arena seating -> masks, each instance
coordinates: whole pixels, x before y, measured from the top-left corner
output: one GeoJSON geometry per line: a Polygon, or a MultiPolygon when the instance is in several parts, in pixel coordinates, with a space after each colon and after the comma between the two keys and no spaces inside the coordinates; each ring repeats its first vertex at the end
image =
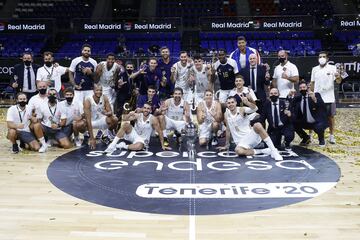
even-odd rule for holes
{"type": "Polygon", "coordinates": [[[1,58],[2,57],[17,57],[21,55],[24,51],[29,51],[33,53],[34,55],[38,55],[42,51],[41,50],[45,45],[48,38],[48,36],[44,34],[6,34],[2,33],[0,36],[0,44],[2,45],[3,49],[0,53],[1,58]]]}
{"type": "Polygon", "coordinates": [[[236,38],[241,35],[245,36],[248,42],[248,46],[253,47],[259,50],[262,54],[267,55],[278,50],[283,49],[289,50],[291,55],[314,55],[317,51],[321,50],[321,41],[317,39],[314,39],[314,33],[309,31],[310,32],[254,32],[232,33],[212,33],[210,32],[206,33],[204,32],[200,33],[201,47],[208,50],[222,48],[226,49],[228,53],[232,51],[236,48],[236,38]]]}
{"type": "Polygon", "coordinates": [[[199,21],[199,17],[229,16],[236,16],[236,1],[234,0],[222,1],[224,0],[200,0],[196,1],[192,0],[184,0],[180,2],[179,1],[157,0],[157,17],[165,18],[166,17],[182,17],[184,26],[193,27],[198,26],[199,21]]]}
{"type": "Polygon", "coordinates": [[[360,31],[339,31],[334,33],[335,38],[347,45],[349,50],[353,50],[356,46],[356,45],[360,43],[360,31]]]}
{"type": "Polygon", "coordinates": [[[70,22],[72,18],[91,18],[92,13],[96,0],[48,0],[44,1],[28,0],[21,0],[18,4],[13,15],[14,18],[56,18],[57,26],[60,28],[67,28],[70,26],[70,22]]]}

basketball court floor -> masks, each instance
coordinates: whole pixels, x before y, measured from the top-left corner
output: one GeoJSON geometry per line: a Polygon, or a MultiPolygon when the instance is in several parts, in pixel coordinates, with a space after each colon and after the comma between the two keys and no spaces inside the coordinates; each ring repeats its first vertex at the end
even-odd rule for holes
{"type": "Polygon", "coordinates": [[[283,152],[284,160],[276,162],[267,156],[244,158],[234,157],[232,151],[219,154],[213,149],[198,148],[194,157],[189,157],[186,147],[173,145],[172,152],[162,152],[155,140],[146,152],[136,152],[117,151],[112,154],[104,154],[105,145],[99,143],[94,151],[87,148],[64,150],[52,147],[44,154],[26,151],[12,155],[6,136],[5,110],[1,108],[0,169],[0,240],[15,240],[112,239],[146,239],[150,240],[188,239],[192,240],[253,239],[360,239],[360,109],[338,109],[336,120],[338,128],[336,133],[337,144],[319,148],[315,139],[307,148],[298,147],[299,139],[295,138],[293,152],[283,152]]]}

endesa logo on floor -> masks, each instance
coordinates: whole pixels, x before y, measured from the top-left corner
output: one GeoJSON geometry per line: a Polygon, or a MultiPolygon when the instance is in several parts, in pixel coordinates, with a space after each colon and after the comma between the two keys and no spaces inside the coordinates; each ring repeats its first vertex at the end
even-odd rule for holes
{"type": "Polygon", "coordinates": [[[48,178],[56,186],[63,191],[81,199],[106,206],[126,210],[162,214],[194,215],[228,214],[262,210],[274,208],[296,203],[318,196],[335,186],[340,176],[340,171],[335,162],[325,156],[313,151],[301,148],[295,148],[289,152],[283,152],[284,160],[280,161],[275,161],[269,156],[262,155],[254,157],[239,157],[233,152],[218,152],[210,150],[198,149],[195,157],[190,159],[186,150],[161,151],[156,144],[147,151],[133,152],[119,150],[111,154],[106,154],[101,150],[107,147],[98,145],[98,149],[92,151],[87,148],[78,149],[57,158],[48,168],[48,178]]]}

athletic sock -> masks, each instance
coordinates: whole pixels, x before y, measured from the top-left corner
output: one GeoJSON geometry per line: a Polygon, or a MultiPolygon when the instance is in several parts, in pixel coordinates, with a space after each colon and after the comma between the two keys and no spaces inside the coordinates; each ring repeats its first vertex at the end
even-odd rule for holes
{"type": "Polygon", "coordinates": [[[45,139],[44,137],[43,137],[39,139],[40,143],[43,145],[45,145],[46,144],[45,139]]]}
{"type": "Polygon", "coordinates": [[[272,151],[277,151],[277,150],[274,145],[270,137],[268,136],[267,138],[263,139],[263,140],[271,150],[272,151]]]}
{"type": "Polygon", "coordinates": [[[167,130],[163,130],[163,137],[167,137],[167,130]]]}

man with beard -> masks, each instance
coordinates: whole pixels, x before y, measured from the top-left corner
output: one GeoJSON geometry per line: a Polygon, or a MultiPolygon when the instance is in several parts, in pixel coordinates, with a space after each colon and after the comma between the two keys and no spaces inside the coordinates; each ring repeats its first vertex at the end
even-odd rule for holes
{"type": "Polygon", "coordinates": [[[70,83],[74,86],[75,92],[74,101],[79,102],[82,104],[86,98],[92,96],[93,92],[94,79],[95,75],[95,70],[97,66],[97,62],[91,58],[91,46],[88,44],[84,44],[82,47],[82,53],[81,51],[82,56],[73,59],[70,65],[69,70],[70,70],[69,75],[70,83]]]}
{"type": "Polygon", "coordinates": [[[224,105],[225,105],[227,97],[228,97],[231,91],[235,86],[234,84],[235,82],[235,76],[238,72],[238,68],[236,63],[235,60],[226,57],[226,50],[224,49],[219,49],[218,54],[218,59],[219,60],[214,63],[214,70],[216,74],[218,77],[220,83],[220,87],[219,102],[224,105]]]}
{"type": "Polygon", "coordinates": [[[306,145],[310,143],[310,136],[303,129],[313,130],[317,133],[319,141],[319,147],[325,147],[324,132],[328,125],[325,104],[320,94],[312,92],[308,87],[305,81],[301,81],[299,87],[300,95],[295,96],[292,101],[294,117],[293,115],[294,128],[297,134],[302,138],[301,145],[306,145]]]}
{"type": "Polygon", "coordinates": [[[12,144],[12,152],[17,154],[20,150],[17,142],[18,138],[22,144],[28,144],[30,150],[37,151],[40,149],[40,145],[33,134],[30,130],[31,119],[32,117],[32,113],[27,104],[27,98],[25,93],[20,92],[17,94],[16,101],[17,101],[16,105],[11,106],[7,111],[6,119],[8,131],[7,132],[7,139],[9,139],[12,144]]]}
{"type": "Polygon", "coordinates": [[[199,126],[199,144],[204,145],[209,143],[215,147],[218,143],[217,139],[216,134],[219,129],[222,120],[222,116],[221,105],[220,103],[214,100],[213,93],[212,89],[206,89],[203,96],[203,101],[199,102],[197,109],[197,119],[199,126]]]}
{"type": "Polygon", "coordinates": [[[124,109],[123,108],[124,104],[129,101],[132,96],[133,95],[138,93],[134,93],[135,89],[134,88],[133,80],[132,80],[131,76],[134,70],[134,64],[131,62],[126,62],[125,65],[125,72],[119,72],[114,88],[116,93],[116,100],[114,106],[114,111],[117,117],[120,118],[122,114],[124,109]]]}
{"type": "Polygon", "coordinates": [[[145,146],[147,148],[153,131],[156,131],[159,135],[159,139],[163,150],[172,150],[164,144],[164,139],[161,133],[162,131],[158,119],[150,113],[151,111],[151,104],[145,103],[140,114],[133,111],[128,114],[124,116],[123,120],[127,121],[122,125],[113,141],[110,144],[104,152],[110,153],[115,152],[116,148],[121,149],[125,149],[134,151],[143,150],[145,146]],[[118,144],[116,143],[122,139],[132,143],[128,145],[122,141],[118,144]],[[134,128],[128,121],[135,121],[134,128]]]}
{"type": "Polygon", "coordinates": [[[246,97],[241,97],[244,107],[236,107],[236,97],[231,96],[226,100],[227,108],[224,115],[224,121],[227,127],[226,130],[226,142],[224,147],[217,148],[222,151],[228,149],[230,145],[230,138],[231,136],[236,144],[235,152],[239,155],[252,156],[258,154],[268,154],[276,160],[284,160],[280,154],[273,144],[271,139],[266,132],[261,123],[257,122],[251,127],[250,122],[256,114],[257,106],[253,103],[249,102],[246,97]],[[267,144],[268,148],[262,149],[253,149],[263,140],[267,144]]]}
{"type": "Polygon", "coordinates": [[[275,67],[273,76],[272,87],[276,87],[279,90],[280,96],[278,97],[283,98],[287,98],[287,97],[292,89],[294,89],[294,83],[298,83],[299,79],[299,75],[298,68],[292,63],[288,60],[288,53],[284,50],[279,50],[278,55],[279,64],[275,67]]]}
{"type": "Polygon", "coordinates": [[[170,51],[168,47],[165,46],[160,48],[160,51],[161,57],[158,61],[157,71],[161,73],[161,79],[159,87],[159,96],[161,100],[164,99],[170,98],[170,96],[172,93],[174,88],[174,84],[172,83],[170,78],[171,76],[171,68],[175,63],[175,62],[170,56],[170,51]]]}
{"type": "Polygon", "coordinates": [[[150,104],[152,107],[151,113],[157,115],[158,113],[157,109],[160,107],[160,103],[157,95],[156,94],[156,90],[155,86],[150,85],[148,88],[147,93],[147,95],[141,95],[138,97],[137,106],[136,112],[140,112],[144,105],[146,103],[150,104]]]}
{"type": "Polygon", "coordinates": [[[113,107],[115,100],[115,92],[113,88],[114,84],[114,80],[116,76],[120,69],[120,67],[115,61],[115,54],[111,53],[108,53],[106,57],[106,61],[103,61],[98,64],[96,68],[96,80],[98,80],[98,82],[103,88],[103,94],[108,97],[112,107],[113,107]]]}
{"type": "Polygon", "coordinates": [[[175,87],[173,97],[166,100],[162,106],[160,106],[160,110],[162,114],[159,117],[161,128],[163,130],[164,142],[165,146],[168,146],[169,143],[167,137],[167,131],[171,130],[175,130],[175,133],[177,137],[177,142],[180,143],[181,141],[181,134],[182,130],[184,130],[186,123],[190,121],[190,109],[188,104],[183,98],[183,91],[180,87],[175,87]]]}
{"type": "Polygon", "coordinates": [[[161,77],[157,71],[156,72],[157,63],[157,59],[153,57],[149,59],[148,64],[148,65],[145,64],[141,65],[139,70],[131,75],[131,77],[139,88],[139,94],[142,95],[146,95],[147,93],[148,86],[153,85],[151,86],[156,86],[156,88],[158,88],[161,77]]]}
{"type": "Polygon", "coordinates": [[[173,84],[175,84],[175,88],[181,88],[183,92],[183,98],[187,103],[191,102],[193,98],[192,95],[191,90],[191,86],[194,82],[189,82],[187,77],[189,71],[192,66],[193,65],[189,63],[189,60],[187,52],[181,50],[180,55],[180,61],[177,62],[172,66],[171,71],[171,76],[170,78],[173,84]]]}
{"type": "Polygon", "coordinates": [[[290,145],[294,138],[294,131],[293,126],[291,120],[291,108],[289,100],[279,99],[279,92],[277,88],[271,88],[269,95],[270,102],[268,99],[264,104],[263,111],[261,114],[261,122],[264,123],[266,119],[268,123],[268,127],[267,131],[275,146],[279,149],[281,146],[281,139],[284,135],[285,145],[285,149],[291,149],[290,145]]]}
{"type": "MultiPolygon", "coordinates": [[[[70,130],[72,127],[72,131],[74,134],[74,142],[76,147],[80,147],[81,146],[81,142],[79,138],[79,132],[84,133],[85,133],[86,129],[86,122],[84,118],[83,117],[83,110],[81,104],[77,102],[73,101],[74,95],[74,91],[71,87],[64,89],[64,94],[65,100],[60,102],[59,105],[60,110],[61,114],[61,121],[65,121],[65,126],[69,126],[70,130]]],[[[69,138],[71,134],[71,132],[70,131],[69,134],[69,138]]]]}
{"type": "Polygon", "coordinates": [[[336,143],[334,133],[335,124],[336,104],[334,85],[334,82],[341,84],[342,78],[340,74],[335,66],[328,63],[329,59],[327,52],[321,51],[318,58],[319,65],[312,68],[311,79],[311,90],[320,94],[325,104],[328,118],[330,134],[329,141],[332,145],[336,143]]]}
{"type": "Polygon", "coordinates": [[[46,135],[50,139],[55,139],[59,144],[59,146],[65,149],[72,147],[72,145],[68,137],[71,130],[71,126],[66,126],[64,121],[61,121],[61,110],[58,103],[57,98],[57,93],[54,88],[50,88],[48,92],[48,102],[42,103],[37,112],[37,118],[41,121],[34,125],[34,131],[42,145],[38,152],[46,152],[48,146],[43,136],[46,135]],[[41,132],[40,136],[37,135],[36,132],[41,132]]]}
{"type": "Polygon", "coordinates": [[[259,63],[261,62],[260,55],[256,49],[249,47],[245,46],[247,45],[246,38],[243,36],[239,36],[237,39],[237,46],[238,48],[230,54],[230,58],[234,59],[237,64],[237,66],[239,70],[246,67],[250,65],[249,62],[249,58],[250,54],[255,54],[257,57],[257,64],[261,64],[259,63]]]}
{"type": "Polygon", "coordinates": [[[15,65],[12,73],[10,86],[11,85],[16,91],[17,92],[23,92],[27,95],[27,99],[29,99],[33,96],[36,95],[36,76],[37,70],[40,66],[36,64],[33,63],[33,56],[30,52],[27,52],[23,53],[22,58],[23,63],[15,65]]]}
{"type": "Polygon", "coordinates": [[[44,52],[43,57],[44,62],[44,66],[40,67],[37,71],[36,80],[39,81],[43,81],[47,82],[48,86],[48,87],[55,88],[55,90],[59,93],[61,93],[61,89],[62,85],[61,80],[61,76],[65,74],[68,70],[68,68],[61,66],[57,65],[59,64],[54,65],[53,62],[54,61],[53,54],[52,52],[44,52]]]}
{"type": "Polygon", "coordinates": [[[213,89],[214,87],[213,77],[211,71],[211,66],[209,65],[210,66],[205,65],[203,60],[201,56],[199,55],[195,55],[194,58],[194,64],[190,69],[188,73],[188,82],[193,82],[194,84],[194,105],[197,106],[203,99],[205,90],[209,89],[213,89]]]}
{"type": "Polygon", "coordinates": [[[84,102],[84,111],[87,125],[87,129],[89,133],[90,138],[89,139],[90,148],[94,150],[96,146],[96,142],[93,131],[94,128],[101,129],[108,129],[107,135],[111,138],[112,136],[112,130],[116,129],[118,120],[119,119],[115,116],[113,114],[109,100],[102,92],[102,86],[98,84],[94,84],[93,95],[87,98],[84,102]]]}

